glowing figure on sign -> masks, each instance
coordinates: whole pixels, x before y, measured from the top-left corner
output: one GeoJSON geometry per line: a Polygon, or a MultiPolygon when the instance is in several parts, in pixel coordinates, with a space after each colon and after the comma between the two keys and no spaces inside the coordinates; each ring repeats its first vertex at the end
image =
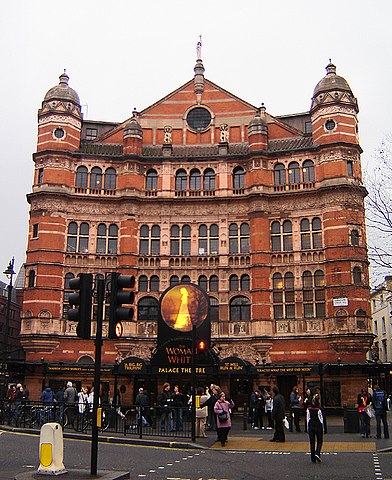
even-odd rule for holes
{"type": "Polygon", "coordinates": [[[176,321],[174,327],[176,329],[182,330],[185,329],[192,329],[192,324],[189,311],[188,304],[188,300],[189,294],[186,288],[180,288],[181,298],[181,302],[179,310],[176,321]]]}

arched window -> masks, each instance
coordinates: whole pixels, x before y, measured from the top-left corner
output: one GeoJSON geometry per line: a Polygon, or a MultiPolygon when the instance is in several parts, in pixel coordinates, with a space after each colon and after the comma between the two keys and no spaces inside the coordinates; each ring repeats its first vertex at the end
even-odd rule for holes
{"type": "Polygon", "coordinates": [[[146,176],[146,190],[150,191],[154,191],[157,190],[158,186],[158,175],[156,171],[152,169],[151,169],[147,171],[146,176]]]}
{"type": "Polygon", "coordinates": [[[219,252],[219,230],[218,225],[214,224],[212,224],[211,226],[210,224],[209,235],[209,253],[212,254],[218,254],[219,252]]]}
{"type": "Polygon", "coordinates": [[[292,225],[291,221],[287,220],[286,219],[283,223],[283,251],[292,251],[293,249],[292,234],[292,225]]]}
{"type": "Polygon", "coordinates": [[[146,225],[142,225],[140,229],[140,233],[139,254],[142,255],[148,255],[149,253],[149,234],[150,230],[148,226],[146,225]]]}
{"type": "Polygon", "coordinates": [[[287,272],[284,276],[284,289],[285,311],[285,319],[291,319],[295,318],[295,311],[294,288],[294,276],[292,272],[287,272]]]}
{"type": "Polygon", "coordinates": [[[248,298],[243,296],[238,296],[231,299],[229,309],[230,307],[230,321],[250,321],[250,302],[248,298]]]}
{"type": "Polygon", "coordinates": [[[186,171],[181,169],[176,172],[175,183],[175,190],[178,191],[186,191],[187,187],[187,176],[186,171]]]}
{"type": "Polygon", "coordinates": [[[305,271],[302,275],[302,287],[303,293],[302,291],[303,299],[303,314],[305,318],[314,318],[314,305],[313,282],[313,277],[311,271],[305,271]]]}
{"type": "Polygon", "coordinates": [[[249,253],[250,251],[250,235],[249,224],[247,223],[242,223],[240,227],[240,253],[249,253]]]}
{"type": "Polygon", "coordinates": [[[118,245],[118,226],[115,224],[110,224],[108,230],[109,234],[108,241],[108,253],[111,254],[115,254],[117,253],[118,245]]]}
{"type": "Polygon", "coordinates": [[[325,281],[324,272],[321,270],[315,270],[313,277],[310,271],[305,271],[302,275],[302,295],[304,315],[305,318],[312,318],[315,316],[318,318],[325,318],[325,281]]]}
{"type": "Polygon", "coordinates": [[[229,279],[229,290],[232,291],[238,291],[239,289],[239,280],[237,275],[231,275],[229,279]]]}
{"type": "Polygon", "coordinates": [[[174,286],[178,284],[179,284],[179,277],[176,275],[174,275],[170,277],[170,287],[174,286]]]}
{"type": "Polygon", "coordinates": [[[356,286],[362,285],[362,277],[361,268],[357,266],[353,268],[353,281],[354,285],[358,285],[356,286]]]}
{"type": "Polygon", "coordinates": [[[313,247],[314,249],[321,248],[322,248],[322,237],[321,226],[321,222],[320,218],[316,217],[312,219],[312,241],[313,247]]]}
{"type": "Polygon", "coordinates": [[[143,292],[147,292],[148,290],[148,277],[145,275],[141,275],[138,279],[138,291],[143,292]]]}
{"type": "Polygon", "coordinates": [[[170,231],[170,255],[179,255],[180,253],[180,229],[178,225],[172,225],[170,231]]]}
{"type": "Polygon", "coordinates": [[[271,245],[272,251],[281,251],[281,229],[280,222],[278,221],[273,221],[271,224],[271,245]]]}
{"type": "Polygon", "coordinates": [[[152,275],[150,279],[150,291],[153,292],[159,292],[159,284],[160,286],[159,277],[156,275],[152,275]]]}
{"type": "Polygon", "coordinates": [[[216,275],[212,275],[209,280],[209,290],[212,292],[218,292],[219,290],[219,281],[217,276],[216,275]]]}
{"type": "Polygon", "coordinates": [[[250,289],[250,278],[248,274],[243,274],[241,277],[240,283],[240,287],[241,291],[249,291],[250,289]]]}
{"type": "Polygon", "coordinates": [[[70,222],[68,226],[67,239],[67,252],[75,252],[78,250],[77,249],[78,227],[76,222],[70,222]]]}
{"type": "Polygon", "coordinates": [[[210,169],[206,169],[204,172],[203,185],[204,190],[207,191],[211,191],[215,190],[215,174],[214,170],[210,169]]]}
{"type": "Polygon", "coordinates": [[[366,312],[362,309],[358,309],[355,314],[357,316],[361,317],[365,317],[367,316],[366,312]]]}
{"type": "Polygon", "coordinates": [[[64,289],[70,289],[70,280],[76,277],[74,275],[73,273],[68,273],[65,275],[64,284],[64,289]]]}
{"type": "Polygon", "coordinates": [[[28,274],[28,288],[33,288],[35,285],[35,277],[36,275],[34,270],[30,270],[28,274]]]}
{"type": "Polygon", "coordinates": [[[116,170],[113,168],[107,168],[105,172],[104,181],[104,189],[107,190],[115,190],[116,188],[116,170]]]}
{"type": "Polygon", "coordinates": [[[208,254],[208,230],[206,225],[203,224],[199,226],[198,251],[198,255],[208,254]]]}
{"type": "Polygon", "coordinates": [[[88,171],[87,167],[83,166],[81,166],[77,168],[76,173],[76,187],[83,188],[87,188],[88,182],[88,171]]]}
{"type": "Polygon", "coordinates": [[[233,171],[233,188],[236,189],[243,189],[244,187],[244,179],[245,173],[243,168],[241,167],[236,167],[233,171]]]}
{"type": "Polygon", "coordinates": [[[279,163],[274,166],[274,184],[275,186],[284,185],[286,184],[286,174],[285,167],[283,164],[279,163]]]}
{"type": "Polygon", "coordinates": [[[182,236],[181,241],[181,254],[185,256],[190,255],[191,251],[191,229],[189,225],[183,225],[181,231],[182,236]]]}
{"type": "Polygon", "coordinates": [[[153,225],[151,229],[151,255],[160,255],[160,226],[156,225],[153,225]]]}
{"type": "Polygon", "coordinates": [[[106,252],[107,230],[107,228],[105,224],[99,224],[97,230],[97,238],[96,253],[100,253],[105,254],[106,252]]]}
{"type": "Polygon", "coordinates": [[[359,234],[358,230],[354,230],[356,229],[352,230],[351,229],[350,236],[351,245],[356,246],[360,245],[359,244],[359,234]]]}
{"type": "Polygon", "coordinates": [[[189,276],[187,275],[185,275],[181,277],[181,283],[191,283],[191,280],[189,276]]]}
{"type": "Polygon", "coordinates": [[[208,289],[208,280],[206,276],[205,275],[201,275],[200,277],[199,275],[198,283],[199,287],[205,291],[209,290],[208,289]]]}
{"type": "Polygon", "coordinates": [[[234,223],[233,223],[229,225],[229,253],[233,254],[237,254],[239,252],[238,239],[238,225],[234,223]]]}
{"type": "Polygon", "coordinates": [[[214,297],[209,297],[210,303],[210,318],[211,322],[218,322],[219,320],[219,304],[218,300],[214,297]]]}
{"type": "Polygon", "coordinates": [[[281,274],[277,272],[273,276],[273,301],[274,319],[283,319],[283,278],[281,274]]]}
{"type": "Polygon", "coordinates": [[[291,162],[288,166],[288,174],[289,184],[299,184],[300,182],[300,171],[299,164],[296,162],[291,162]]]}
{"type": "Polygon", "coordinates": [[[301,220],[300,226],[301,236],[301,249],[304,250],[322,248],[322,238],[321,221],[319,217],[314,217],[311,222],[306,218],[301,220]]]}
{"type": "Polygon", "coordinates": [[[157,299],[147,296],[149,297],[144,297],[140,299],[137,305],[137,321],[158,321],[159,311],[159,303],[157,299]]]}
{"type": "Polygon", "coordinates": [[[90,188],[93,189],[101,189],[102,187],[102,172],[101,168],[97,167],[93,167],[91,171],[90,178],[90,188]]]}
{"type": "Polygon", "coordinates": [[[192,169],[190,173],[190,190],[200,190],[201,188],[201,175],[199,170],[197,169],[192,169]]]}
{"type": "Polygon", "coordinates": [[[89,232],[89,224],[85,222],[84,222],[80,224],[79,231],[78,252],[81,253],[86,253],[88,252],[89,232]]]}
{"type": "Polygon", "coordinates": [[[303,178],[303,182],[306,183],[310,183],[315,181],[315,176],[314,163],[310,160],[305,160],[302,165],[303,178]]]}

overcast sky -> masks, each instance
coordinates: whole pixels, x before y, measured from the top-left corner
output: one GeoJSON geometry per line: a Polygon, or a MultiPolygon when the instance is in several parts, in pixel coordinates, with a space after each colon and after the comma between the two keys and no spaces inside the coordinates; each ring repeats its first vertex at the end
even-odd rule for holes
{"type": "Polygon", "coordinates": [[[1,71],[0,76],[1,108],[0,125],[1,151],[0,272],[4,271],[13,255],[17,271],[25,260],[28,214],[26,195],[31,189],[33,170],[32,154],[36,149],[37,113],[46,92],[59,82],[58,78],[65,67],[70,78],[69,85],[79,93],[86,119],[121,122],[131,116],[132,109],[142,110],[191,79],[196,58],[196,44],[201,33],[203,42],[202,55],[206,78],[256,106],[264,102],[270,115],[280,115],[308,111],[313,90],[316,84],[325,74],[325,69],[330,57],[337,68],[337,73],[347,79],[358,101],[363,165],[371,164],[373,151],[391,128],[392,97],[390,92],[392,80],[391,29],[392,4],[390,0],[367,1],[361,0],[284,0],[266,1],[200,0],[196,1],[174,0],[68,0],[63,2],[50,0],[16,0],[3,2],[0,19],[1,71]]]}

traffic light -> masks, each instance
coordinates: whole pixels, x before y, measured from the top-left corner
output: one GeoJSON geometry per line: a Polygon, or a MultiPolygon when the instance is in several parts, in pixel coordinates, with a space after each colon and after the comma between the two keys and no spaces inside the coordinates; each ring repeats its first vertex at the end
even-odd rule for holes
{"type": "Polygon", "coordinates": [[[69,287],[77,292],[69,294],[69,304],[74,307],[77,306],[76,308],[70,308],[68,311],[68,320],[77,321],[78,323],[76,331],[79,338],[86,339],[91,339],[91,319],[92,301],[93,279],[93,274],[81,274],[76,278],[74,278],[69,281],[69,287]]]}
{"type": "Polygon", "coordinates": [[[196,344],[197,355],[196,356],[196,361],[198,365],[205,364],[209,363],[208,362],[208,352],[209,350],[207,341],[202,339],[198,338],[196,344]]]}
{"type": "Polygon", "coordinates": [[[135,276],[123,275],[116,272],[111,272],[111,287],[109,299],[110,304],[108,338],[111,339],[116,339],[121,337],[123,333],[123,327],[121,321],[124,320],[128,321],[133,319],[134,311],[132,307],[124,307],[123,304],[128,305],[133,304],[135,294],[131,291],[124,291],[123,288],[134,288],[135,284],[135,276]]]}

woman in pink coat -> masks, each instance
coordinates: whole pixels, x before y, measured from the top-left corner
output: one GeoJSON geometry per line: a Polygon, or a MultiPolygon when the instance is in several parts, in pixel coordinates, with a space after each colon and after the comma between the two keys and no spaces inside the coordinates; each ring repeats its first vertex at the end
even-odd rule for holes
{"type": "Polygon", "coordinates": [[[230,400],[226,400],[225,393],[221,392],[216,403],[215,402],[214,410],[217,420],[217,432],[218,438],[223,447],[227,443],[227,439],[231,426],[231,416],[230,409],[234,408],[234,403],[230,400]]]}

